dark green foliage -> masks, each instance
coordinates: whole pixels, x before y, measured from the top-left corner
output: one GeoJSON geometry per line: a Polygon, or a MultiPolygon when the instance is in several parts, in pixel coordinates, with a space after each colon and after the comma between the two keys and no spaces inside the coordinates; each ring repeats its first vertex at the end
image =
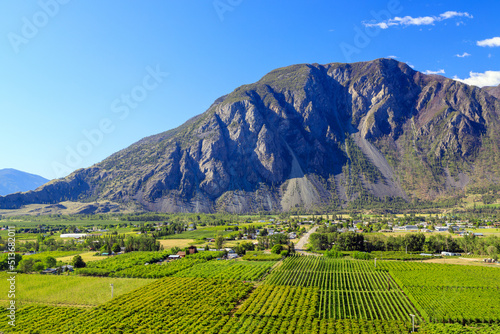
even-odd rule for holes
{"type": "Polygon", "coordinates": [[[341,258],[345,255],[337,249],[338,248],[334,246],[329,250],[327,250],[324,254],[324,256],[331,258],[341,258]]]}
{"type": "Polygon", "coordinates": [[[86,265],[86,263],[85,263],[80,255],[76,255],[72,260],[72,264],[74,268],[84,268],[86,265]]]}
{"type": "Polygon", "coordinates": [[[369,253],[356,251],[351,254],[351,258],[363,260],[368,260],[372,259],[371,255],[369,253]]]}
{"type": "Polygon", "coordinates": [[[0,270],[5,270],[14,271],[15,269],[19,264],[23,258],[21,254],[16,253],[14,254],[14,258],[9,259],[9,254],[7,253],[3,253],[5,254],[0,255],[0,270]]]}
{"type": "Polygon", "coordinates": [[[47,269],[48,268],[53,268],[55,267],[57,262],[55,258],[50,256],[46,257],[44,262],[47,269]]]}
{"type": "Polygon", "coordinates": [[[114,243],[112,247],[111,246],[111,251],[115,253],[117,253],[121,251],[121,248],[119,244],[118,243],[114,243]]]}
{"type": "Polygon", "coordinates": [[[283,246],[281,244],[277,244],[273,246],[271,250],[271,253],[278,254],[280,254],[283,249],[283,246]]]}
{"type": "Polygon", "coordinates": [[[323,234],[319,233],[313,233],[310,237],[310,243],[314,249],[319,250],[323,250],[330,249],[334,245],[341,251],[357,251],[355,250],[363,251],[365,248],[364,242],[364,238],[362,234],[352,232],[340,233],[335,232],[333,233],[327,233],[323,234]]]}

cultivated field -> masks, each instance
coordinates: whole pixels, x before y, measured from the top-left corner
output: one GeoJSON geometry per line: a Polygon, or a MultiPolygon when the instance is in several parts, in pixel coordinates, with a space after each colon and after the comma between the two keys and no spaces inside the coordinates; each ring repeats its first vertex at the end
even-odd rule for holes
{"type": "MultiPolygon", "coordinates": [[[[102,304],[111,300],[111,291],[110,284],[114,284],[114,297],[127,293],[147,284],[151,284],[151,280],[135,279],[111,278],[84,277],[60,275],[18,274],[16,281],[16,302],[21,305],[26,304],[59,305],[96,306],[102,304]]],[[[7,273],[0,273],[0,291],[8,291],[7,273]]],[[[6,292],[3,300],[5,302],[7,298],[6,292]]]]}
{"type": "MultiPolygon", "coordinates": [[[[267,334],[390,333],[408,333],[411,329],[411,314],[415,315],[418,332],[427,334],[448,333],[500,333],[500,267],[488,267],[464,266],[416,261],[378,260],[376,268],[373,261],[319,256],[292,256],[282,260],[280,255],[273,261],[268,260],[270,255],[262,252],[248,253],[249,258],[262,261],[219,260],[223,252],[201,252],[179,260],[161,263],[170,253],[164,252],[134,252],[87,263],[87,268],[77,270],[77,274],[101,277],[28,275],[19,273],[17,285],[19,306],[25,306],[17,311],[17,332],[0,321],[0,331],[11,333],[159,333],[267,334]],[[104,276],[154,278],[159,279],[113,278],[104,276]],[[111,299],[110,283],[114,284],[114,298],[111,299]]],[[[8,291],[6,274],[0,277],[0,290],[8,291]]],[[[399,254],[387,252],[389,259],[399,254]]]]}

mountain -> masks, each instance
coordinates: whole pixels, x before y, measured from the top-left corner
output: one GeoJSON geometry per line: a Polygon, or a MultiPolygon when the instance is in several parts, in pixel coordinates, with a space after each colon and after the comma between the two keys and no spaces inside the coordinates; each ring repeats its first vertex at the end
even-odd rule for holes
{"type": "Polygon", "coordinates": [[[231,212],[284,211],[297,209],[327,209],[390,202],[431,201],[461,194],[465,188],[486,186],[500,181],[500,100],[487,90],[435,75],[425,75],[400,62],[389,59],[378,59],[370,62],[295,65],[274,70],[255,83],[239,87],[231,93],[216,100],[208,110],[175,129],[143,139],[89,168],[76,171],[64,179],[53,181],[35,191],[0,198],[0,208],[15,208],[32,203],[56,203],[63,200],[84,201],[108,200],[141,209],[165,212],[231,212]]]}
{"type": "Polygon", "coordinates": [[[499,99],[500,99],[500,85],[497,86],[487,87],[482,88],[492,95],[499,99]]]}
{"type": "Polygon", "coordinates": [[[24,192],[35,189],[44,184],[50,181],[40,176],[23,172],[18,170],[12,169],[0,169],[0,196],[4,196],[10,194],[18,192],[24,192]]]}

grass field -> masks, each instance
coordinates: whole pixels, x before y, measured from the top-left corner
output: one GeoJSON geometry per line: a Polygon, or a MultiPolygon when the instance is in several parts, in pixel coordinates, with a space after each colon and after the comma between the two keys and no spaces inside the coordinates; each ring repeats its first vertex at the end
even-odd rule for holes
{"type": "Polygon", "coordinates": [[[219,234],[226,236],[232,233],[235,233],[235,231],[223,231],[229,226],[217,226],[215,227],[200,227],[193,231],[186,231],[179,234],[170,235],[163,238],[168,239],[196,239],[215,238],[219,234]]]}
{"type": "Polygon", "coordinates": [[[84,253],[81,251],[48,251],[44,252],[30,255],[23,255],[23,258],[27,258],[37,260],[43,260],[48,257],[53,257],[59,260],[62,258],[68,258],[72,259],[75,255],[84,253]]]}
{"type": "Polygon", "coordinates": [[[159,240],[160,244],[165,248],[163,249],[169,249],[175,247],[183,248],[188,247],[196,240],[192,239],[168,239],[166,240],[159,240]]]}
{"type": "Polygon", "coordinates": [[[481,233],[484,235],[491,235],[500,234],[500,229],[498,228],[489,228],[487,229],[466,229],[476,233],[481,233]]]}
{"type": "MultiPolygon", "coordinates": [[[[86,253],[81,253],[79,254],[82,258],[85,263],[100,260],[107,258],[106,256],[95,256],[93,255],[97,253],[95,252],[84,252],[86,253]]],[[[61,261],[65,263],[70,263],[74,257],[74,255],[68,255],[70,256],[57,257],[56,260],[61,261]]]]}
{"type": "MultiPolygon", "coordinates": [[[[208,238],[215,238],[219,234],[226,236],[233,234],[237,234],[237,231],[226,231],[224,230],[236,227],[234,226],[223,225],[225,226],[199,226],[196,230],[192,231],[186,231],[179,234],[170,235],[163,238],[168,239],[194,239],[198,240],[208,238]]],[[[246,227],[253,226],[259,228],[266,225],[268,223],[250,223],[246,224],[239,224],[237,228],[241,229],[246,226],[246,227]]]]}
{"type": "MultiPolygon", "coordinates": [[[[110,284],[114,284],[114,297],[118,296],[136,289],[152,282],[153,280],[121,278],[102,278],[59,275],[18,274],[16,277],[16,302],[18,305],[31,304],[40,304],[55,305],[60,304],[69,305],[92,306],[99,305],[111,300],[111,291],[110,284]]],[[[6,279],[8,275],[2,272],[0,275],[0,289],[4,297],[0,299],[4,304],[7,298],[8,282],[6,279]]]]}

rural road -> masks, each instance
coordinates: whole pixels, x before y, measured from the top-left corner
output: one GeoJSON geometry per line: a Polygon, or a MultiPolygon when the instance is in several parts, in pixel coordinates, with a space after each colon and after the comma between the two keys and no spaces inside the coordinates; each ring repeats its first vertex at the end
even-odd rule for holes
{"type": "Polygon", "coordinates": [[[306,253],[304,249],[305,245],[308,243],[310,235],[316,231],[318,227],[319,226],[314,226],[305,234],[301,237],[295,246],[295,250],[300,253],[309,255],[313,255],[315,254],[306,253]]]}

